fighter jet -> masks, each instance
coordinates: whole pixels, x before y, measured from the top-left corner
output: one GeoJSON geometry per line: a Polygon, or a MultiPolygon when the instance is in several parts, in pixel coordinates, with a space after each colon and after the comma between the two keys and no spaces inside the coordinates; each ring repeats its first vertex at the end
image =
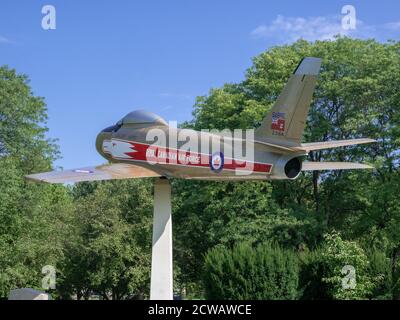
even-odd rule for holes
{"type": "Polygon", "coordinates": [[[159,177],[201,180],[255,180],[296,179],[302,171],[360,169],[373,168],[369,165],[349,162],[306,162],[307,155],[312,151],[375,142],[367,138],[306,143],[301,142],[306,121],[322,60],[318,58],[307,57],[302,60],[294,71],[277,100],[251,138],[244,136],[231,136],[218,133],[181,129],[171,126],[160,117],[152,113],[140,110],[131,112],[115,124],[101,131],[96,138],[96,149],[108,162],[107,164],[70,170],[31,174],[26,177],[32,180],[53,183],[59,183],[132,178],[159,177]]]}

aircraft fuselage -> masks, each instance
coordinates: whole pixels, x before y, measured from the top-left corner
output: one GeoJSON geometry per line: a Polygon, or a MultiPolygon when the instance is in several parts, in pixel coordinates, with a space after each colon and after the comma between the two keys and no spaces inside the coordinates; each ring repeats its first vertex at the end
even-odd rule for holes
{"type": "Polygon", "coordinates": [[[284,178],[295,178],[301,170],[301,154],[273,151],[267,146],[259,144],[250,139],[237,138],[187,129],[172,128],[165,125],[152,126],[136,124],[126,126],[122,125],[112,130],[108,129],[103,130],[97,137],[96,148],[101,155],[112,163],[129,163],[149,169],[167,177],[172,177],[188,179],[211,180],[237,180],[246,179],[263,180],[284,178]],[[292,165],[297,166],[296,172],[289,177],[285,173],[285,165],[292,159],[299,159],[292,161],[292,165]]]}

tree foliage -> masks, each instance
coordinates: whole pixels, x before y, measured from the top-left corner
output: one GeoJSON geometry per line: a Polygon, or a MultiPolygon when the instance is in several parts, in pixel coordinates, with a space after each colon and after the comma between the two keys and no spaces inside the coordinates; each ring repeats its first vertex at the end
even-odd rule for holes
{"type": "Polygon", "coordinates": [[[51,168],[51,163],[58,155],[57,149],[53,142],[45,137],[46,106],[42,98],[34,96],[29,86],[28,78],[24,75],[18,75],[14,70],[1,66],[0,71],[0,249],[0,297],[7,297],[10,289],[29,286],[36,288],[41,288],[42,267],[46,265],[56,265],[57,261],[63,256],[63,240],[69,235],[70,216],[72,208],[72,203],[67,191],[64,187],[30,183],[24,180],[23,175],[31,172],[47,170],[51,168]]]}
{"type": "Polygon", "coordinates": [[[69,296],[74,294],[79,298],[86,298],[95,293],[106,299],[122,299],[134,296],[148,296],[150,270],[151,216],[152,203],[150,194],[151,190],[149,182],[145,183],[137,180],[119,181],[98,183],[93,191],[86,193],[88,189],[79,184],[74,190],[76,201],[74,225],[75,229],[75,237],[69,240],[66,249],[65,260],[62,265],[63,279],[62,283],[63,296],[69,296]]]}
{"type": "MultiPolygon", "coordinates": [[[[205,252],[208,247],[224,243],[232,244],[247,239],[255,243],[271,239],[286,247],[301,251],[315,251],[324,241],[324,235],[338,230],[346,241],[352,241],[365,250],[375,248],[381,250],[389,261],[393,274],[398,274],[398,258],[400,254],[398,236],[399,224],[397,195],[399,191],[399,133],[400,95],[397,89],[400,78],[400,43],[394,42],[380,43],[374,40],[360,40],[340,37],[333,41],[323,41],[309,42],[300,40],[290,45],[273,47],[255,57],[242,82],[211,89],[208,95],[197,98],[194,109],[192,121],[186,125],[196,129],[209,128],[252,128],[257,126],[274,103],[291,73],[301,59],[306,56],[315,56],[323,59],[321,72],[307,122],[303,142],[309,142],[369,137],[377,139],[375,144],[310,152],[309,161],[346,161],[369,162],[377,168],[373,171],[339,171],[304,173],[295,181],[279,181],[271,183],[246,183],[240,186],[231,187],[231,183],[203,185],[199,188],[195,182],[182,182],[183,190],[197,189],[195,196],[187,198],[187,193],[177,193],[179,198],[177,211],[179,221],[186,219],[185,231],[177,236],[182,243],[190,243],[186,237],[195,233],[199,225],[204,235],[200,249],[197,243],[193,243],[193,247],[185,249],[188,258],[178,257],[182,265],[199,265],[202,258],[195,252],[205,252]],[[202,218],[192,217],[192,212],[201,212],[202,218]],[[248,204],[242,209],[237,208],[242,202],[248,204]],[[229,188],[235,188],[233,195],[228,192],[229,188]],[[191,227],[191,221],[196,221],[195,226],[191,227]]],[[[329,292],[326,297],[334,297],[329,292]]]]}
{"type": "Polygon", "coordinates": [[[305,286],[303,289],[303,298],[315,298],[319,299],[323,298],[330,299],[365,299],[369,297],[374,286],[369,271],[369,261],[367,256],[363,249],[354,241],[343,240],[338,233],[334,232],[325,235],[323,244],[316,254],[312,254],[311,258],[306,259],[302,266],[305,286]],[[318,291],[322,291],[322,294],[318,295],[318,291]]]}

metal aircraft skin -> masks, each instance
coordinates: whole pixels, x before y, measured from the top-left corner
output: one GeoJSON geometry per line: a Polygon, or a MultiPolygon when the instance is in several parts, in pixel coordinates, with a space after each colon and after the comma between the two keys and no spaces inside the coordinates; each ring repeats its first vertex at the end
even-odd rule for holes
{"type": "Polygon", "coordinates": [[[55,183],[150,177],[169,177],[200,180],[257,180],[296,179],[302,171],[326,170],[361,169],[373,168],[365,164],[345,162],[309,162],[304,160],[310,151],[374,142],[371,138],[309,143],[301,143],[301,140],[321,63],[321,59],[309,57],[302,60],[292,75],[272,108],[265,117],[260,127],[255,130],[252,140],[245,137],[232,138],[218,134],[170,127],[163,119],[152,113],[139,110],[130,113],[116,124],[101,131],[96,138],[96,149],[110,163],[103,165],[70,170],[33,174],[26,176],[31,180],[55,183]],[[251,157],[235,157],[236,154],[244,154],[251,149],[251,157]],[[212,147],[220,145],[217,153],[212,147]]]}

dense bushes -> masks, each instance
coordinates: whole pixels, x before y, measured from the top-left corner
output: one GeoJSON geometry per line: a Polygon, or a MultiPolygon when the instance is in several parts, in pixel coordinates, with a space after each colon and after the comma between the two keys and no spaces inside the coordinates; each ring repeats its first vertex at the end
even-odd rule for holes
{"type": "Polygon", "coordinates": [[[205,263],[204,280],[206,292],[206,298],[211,299],[295,299],[297,296],[298,278],[298,264],[296,256],[292,251],[283,249],[277,245],[268,243],[260,245],[254,248],[247,243],[242,243],[229,250],[223,246],[218,246],[209,251],[205,259],[205,263]]]}
{"type": "Polygon", "coordinates": [[[395,286],[393,279],[390,261],[381,251],[374,249],[365,250],[353,241],[345,240],[336,232],[324,235],[324,240],[319,248],[311,251],[294,252],[283,248],[276,244],[266,243],[253,247],[247,242],[237,244],[230,249],[220,244],[206,254],[203,278],[206,298],[211,299],[334,299],[391,299],[395,286]]]}
{"type": "Polygon", "coordinates": [[[397,288],[395,279],[399,278],[397,274],[393,272],[390,259],[386,255],[385,253],[377,249],[367,250],[367,253],[369,264],[368,271],[371,276],[373,284],[373,288],[369,298],[376,299],[392,299],[395,293],[397,288]]]}

